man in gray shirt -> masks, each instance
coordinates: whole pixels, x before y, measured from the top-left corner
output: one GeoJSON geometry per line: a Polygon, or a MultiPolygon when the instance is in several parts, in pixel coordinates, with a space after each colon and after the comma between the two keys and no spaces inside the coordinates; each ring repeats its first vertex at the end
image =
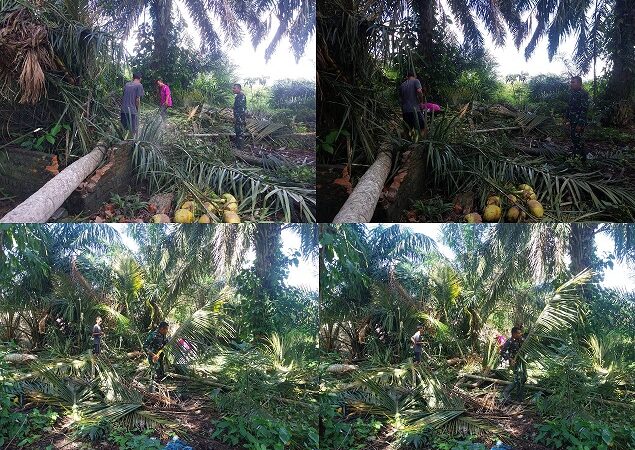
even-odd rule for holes
{"type": "Polygon", "coordinates": [[[144,90],[141,81],[141,75],[136,72],[133,76],[133,81],[127,83],[124,87],[121,105],[121,121],[124,129],[131,131],[133,137],[136,137],[138,129],[138,115],[140,108],[140,99],[144,94],[144,90]]]}
{"type": "Polygon", "coordinates": [[[410,128],[417,128],[417,124],[422,136],[425,134],[426,125],[424,117],[419,105],[423,102],[423,92],[421,83],[415,76],[413,72],[408,72],[406,80],[401,85],[399,89],[399,96],[404,120],[410,128]]]}

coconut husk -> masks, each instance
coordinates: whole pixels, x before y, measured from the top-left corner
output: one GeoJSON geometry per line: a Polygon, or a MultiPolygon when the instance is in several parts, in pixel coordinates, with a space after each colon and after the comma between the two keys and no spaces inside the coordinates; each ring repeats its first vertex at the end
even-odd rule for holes
{"type": "Polygon", "coordinates": [[[49,39],[47,28],[36,20],[28,9],[24,8],[11,12],[0,24],[0,81],[4,84],[17,80],[20,91],[20,104],[36,104],[46,93],[45,72],[58,69],[49,39]]]}

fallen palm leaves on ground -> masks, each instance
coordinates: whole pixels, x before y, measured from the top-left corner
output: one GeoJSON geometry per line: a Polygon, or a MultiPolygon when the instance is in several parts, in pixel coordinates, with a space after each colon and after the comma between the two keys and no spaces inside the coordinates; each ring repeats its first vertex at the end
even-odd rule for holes
{"type": "MultiPolygon", "coordinates": [[[[141,354],[110,352],[107,356],[91,357],[88,353],[72,358],[41,357],[36,361],[24,361],[18,370],[2,374],[4,385],[2,395],[8,395],[16,405],[21,405],[28,410],[34,406],[49,407],[58,412],[59,418],[41,437],[43,443],[58,431],[73,436],[75,440],[94,440],[105,444],[105,434],[115,425],[127,430],[152,430],[157,438],[166,440],[177,434],[197,449],[213,443],[218,449],[231,448],[233,428],[225,422],[224,415],[244,417],[247,422],[243,425],[253,432],[252,427],[272,426],[277,420],[285,432],[276,429],[275,434],[280,433],[279,442],[292,448],[312,448],[305,445],[317,445],[317,404],[311,392],[313,377],[307,366],[306,356],[292,349],[299,346],[275,335],[263,346],[245,346],[241,349],[226,347],[214,347],[202,352],[194,359],[182,359],[174,367],[178,373],[169,372],[166,380],[158,385],[149,382],[149,369],[141,354]]],[[[248,433],[238,437],[240,441],[249,440],[248,433]]]]}
{"type": "Polygon", "coordinates": [[[184,135],[168,122],[165,128],[156,117],[151,116],[141,131],[133,151],[133,161],[138,178],[155,196],[146,195],[147,205],[141,204],[131,197],[130,201],[136,204],[135,210],[139,213],[126,214],[119,211],[110,202],[93,220],[100,222],[117,221],[198,223],[239,223],[243,221],[292,221],[313,222],[316,204],[313,160],[304,159],[300,162],[288,159],[280,154],[261,158],[261,166],[243,163],[233,155],[228,137],[223,137],[207,142],[184,135]],[[157,194],[172,196],[167,205],[152,201],[157,194]]]}
{"type": "Polygon", "coordinates": [[[590,141],[586,144],[593,158],[586,162],[571,157],[566,150],[569,144],[551,117],[513,111],[500,105],[489,107],[476,104],[470,109],[467,105],[460,111],[433,118],[429,136],[417,145],[418,151],[422,151],[430,178],[428,185],[432,193],[454,201],[454,208],[443,220],[454,221],[478,221],[477,213],[483,218],[489,201],[511,209],[511,213],[489,208],[489,221],[523,222],[632,219],[635,215],[635,192],[631,186],[635,173],[635,141],[628,145],[605,145],[590,141]]]}

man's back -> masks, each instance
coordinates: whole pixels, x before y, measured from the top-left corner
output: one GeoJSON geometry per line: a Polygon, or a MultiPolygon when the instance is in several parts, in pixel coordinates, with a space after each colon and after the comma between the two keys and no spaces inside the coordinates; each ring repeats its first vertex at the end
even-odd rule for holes
{"type": "Polygon", "coordinates": [[[121,112],[133,114],[137,114],[137,98],[144,96],[144,90],[142,84],[132,81],[127,83],[124,87],[123,95],[121,105],[121,112]]]}
{"type": "Polygon", "coordinates": [[[409,78],[402,83],[400,87],[400,98],[402,110],[404,112],[408,112],[413,113],[419,109],[419,100],[417,95],[417,91],[422,88],[421,84],[419,80],[415,78],[409,78]]]}

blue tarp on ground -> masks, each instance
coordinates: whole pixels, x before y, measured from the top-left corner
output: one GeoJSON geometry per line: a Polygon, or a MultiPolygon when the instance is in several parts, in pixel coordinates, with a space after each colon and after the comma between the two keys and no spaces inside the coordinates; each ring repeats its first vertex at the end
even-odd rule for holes
{"type": "Polygon", "coordinates": [[[182,441],[178,439],[174,439],[168,443],[164,449],[165,450],[193,450],[193,448],[182,441]]]}

